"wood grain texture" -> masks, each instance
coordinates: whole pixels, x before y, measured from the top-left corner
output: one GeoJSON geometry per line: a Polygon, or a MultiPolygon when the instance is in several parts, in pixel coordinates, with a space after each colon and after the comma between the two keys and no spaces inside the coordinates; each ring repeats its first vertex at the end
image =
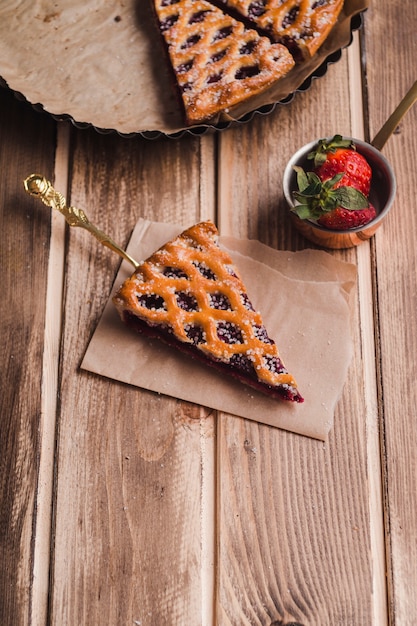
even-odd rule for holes
{"type": "MultiPolygon", "coordinates": [[[[415,426],[417,395],[414,381],[417,375],[416,294],[417,251],[414,232],[417,227],[415,205],[411,190],[417,166],[416,145],[417,110],[414,105],[382,151],[393,165],[397,176],[397,195],[393,208],[384,225],[375,238],[375,274],[379,330],[378,361],[380,369],[381,445],[384,457],[384,497],[387,540],[390,623],[403,626],[416,623],[417,617],[417,533],[415,513],[417,509],[417,438],[415,426]]],[[[377,10],[376,2],[366,15],[365,32],[368,77],[370,137],[374,136],[416,78],[415,56],[417,51],[417,6],[414,2],[405,12],[401,1],[384,2],[384,14],[377,10]],[[387,22],[396,37],[384,36],[387,22]]]]}
{"type": "MultiPolygon", "coordinates": [[[[99,624],[104,614],[108,624],[199,624],[202,618],[202,471],[205,440],[214,437],[207,424],[213,419],[206,416],[200,425],[201,408],[147,392],[138,390],[79,371],[79,364],[109,294],[119,261],[86,233],[69,232],[62,355],[53,581],[52,622],[59,624],[99,624]]],[[[183,142],[128,142],[116,137],[97,139],[95,134],[74,132],[71,203],[85,209],[90,219],[124,245],[138,217],[188,224],[200,219],[200,189],[209,186],[200,180],[200,161],[206,159],[200,140],[190,139],[183,142]]],[[[213,211],[213,201],[207,196],[204,212],[213,211]]]]}
{"type": "MultiPolygon", "coordinates": [[[[368,487],[362,476],[367,474],[365,405],[362,384],[364,366],[360,349],[360,337],[356,333],[356,350],[343,396],[336,412],[334,430],[325,446],[253,423],[236,422],[235,418],[223,416],[218,425],[219,457],[219,538],[218,623],[222,625],[256,624],[266,626],[291,623],[301,625],[372,624],[372,568],[368,487]]],[[[294,151],[315,137],[330,136],[336,132],[351,135],[349,86],[342,68],[347,62],[346,53],[336,71],[331,71],[307,93],[298,96],[289,107],[281,107],[268,118],[258,119],[249,127],[220,136],[220,220],[223,230],[258,239],[267,244],[284,248],[291,242],[294,249],[314,246],[292,231],[282,197],[282,174],[286,163],[294,151]],[[237,179],[248,181],[245,185],[229,184],[237,179]]],[[[333,252],[338,257],[356,263],[356,251],[333,252]]],[[[359,314],[357,310],[354,327],[358,326],[359,314]]]]}
{"type": "Polygon", "coordinates": [[[416,409],[417,289],[416,221],[412,185],[416,170],[416,106],[410,111],[384,149],[397,173],[398,193],[392,212],[373,240],[357,249],[330,253],[358,266],[358,286],[352,324],[355,350],[331,433],[326,444],[225,414],[215,415],[200,407],[124,385],[80,370],[80,363],[107,300],[120,259],[83,230],[60,225],[58,238],[48,210],[24,194],[22,180],[35,170],[62,184],[70,204],[83,208],[93,222],[124,247],[138,217],[189,226],[201,219],[215,219],[223,234],[254,238],[280,250],[313,247],[292,229],[282,195],[282,176],[287,160],[297,148],[314,138],[339,132],[372,138],[415,79],[417,4],[412,0],[371,1],[361,38],[312,87],[272,113],[218,134],[148,141],[139,137],[128,139],[62,125],[37,112],[5,90],[0,90],[0,252],[4,294],[1,300],[0,551],[0,622],[6,626],[233,626],[413,626],[417,621],[417,528],[415,519],[417,466],[416,409]]]}
{"type": "MultiPolygon", "coordinates": [[[[58,385],[58,374],[61,337],[65,250],[65,223],[58,211],[52,211],[45,207],[45,211],[50,212],[51,224],[45,305],[45,330],[43,342],[43,351],[41,399],[41,414],[39,424],[40,435],[38,469],[39,477],[35,505],[36,516],[34,524],[36,530],[33,534],[32,542],[33,548],[33,579],[31,613],[31,624],[45,624],[47,620],[49,589],[49,578],[51,555],[51,538],[56,440],[56,421],[59,392],[58,385]]],[[[56,188],[66,192],[68,184],[68,151],[70,127],[68,123],[57,126],[57,148],[55,152],[54,181],[56,188]]]]}
{"type": "MultiPolygon", "coordinates": [[[[361,330],[360,339],[363,364],[363,389],[367,454],[367,483],[369,503],[372,582],[372,624],[386,624],[388,620],[384,515],[382,479],[382,464],[380,438],[380,418],[378,396],[378,369],[375,359],[377,348],[377,322],[375,316],[374,293],[374,270],[372,250],[373,241],[369,241],[357,248],[359,317],[361,330]]],[[[367,95],[363,88],[364,59],[361,33],[356,32],[352,44],[347,51],[349,75],[350,106],[352,121],[352,136],[364,140],[369,131],[364,121],[369,117],[366,110],[367,95]],[[362,72],[357,71],[362,67],[362,72]]]]}
{"type": "Polygon", "coordinates": [[[2,180],[0,187],[0,260],[2,271],[2,296],[0,306],[1,349],[0,363],[2,378],[1,388],[0,465],[0,610],[3,625],[29,624],[32,598],[33,554],[32,533],[36,525],[35,504],[38,479],[38,458],[40,442],[40,427],[43,341],[45,322],[45,303],[50,225],[50,215],[27,196],[23,188],[23,180],[35,169],[42,169],[49,175],[53,172],[55,124],[47,117],[35,113],[30,106],[17,102],[12,94],[2,89],[0,93],[0,168],[2,180]]]}

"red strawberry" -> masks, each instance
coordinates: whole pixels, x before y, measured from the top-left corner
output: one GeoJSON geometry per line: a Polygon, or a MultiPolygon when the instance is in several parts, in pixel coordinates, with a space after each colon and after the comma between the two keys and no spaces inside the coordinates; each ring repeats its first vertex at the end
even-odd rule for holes
{"type": "Polygon", "coordinates": [[[351,186],[337,186],[343,176],[343,172],[336,175],[332,178],[322,182],[315,172],[306,172],[300,167],[293,167],[297,173],[297,180],[299,191],[292,192],[297,203],[292,210],[300,219],[307,219],[315,221],[321,225],[334,230],[345,230],[365,225],[375,217],[376,213],[375,209],[368,201],[365,195],[357,189],[351,186]]]}
{"type": "Polygon", "coordinates": [[[368,208],[357,210],[351,210],[339,207],[320,217],[317,221],[319,224],[329,229],[336,230],[346,230],[362,226],[370,222],[376,215],[375,207],[371,204],[369,204],[368,208]]]}
{"type": "Polygon", "coordinates": [[[357,152],[354,142],[349,139],[343,139],[341,135],[336,135],[329,141],[323,139],[319,141],[316,149],[308,155],[308,159],[314,160],[314,171],[319,177],[323,181],[333,178],[336,174],[343,173],[344,175],[337,184],[337,186],[351,186],[362,192],[365,196],[369,195],[372,173],[371,167],[363,156],[357,152]]]}

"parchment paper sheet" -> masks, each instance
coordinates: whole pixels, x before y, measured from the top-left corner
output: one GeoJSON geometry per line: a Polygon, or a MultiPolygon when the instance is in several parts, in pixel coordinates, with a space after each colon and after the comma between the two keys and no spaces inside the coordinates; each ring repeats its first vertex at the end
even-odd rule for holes
{"type": "MultiPolygon", "coordinates": [[[[173,78],[151,8],[151,0],[115,0],[111,2],[100,0],[3,0],[0,4],[0,75],[11,89],[23,94],[32,104],[40,104],[50,113],[57,115],[68,114],[77,122],[91,124],[100,129],[114,129],[123,134],[151,131],[173,133],[182,130],[184,125],[182,109],[173,86],[173,78]]],[[[235,119],[263,106],[274,103],[288,96],[333,52],[348,44],[351,36],[350,25],[351,17],[365,8],[369,0],[346,0],[338,24],[320,50],[310,62],[299,65],[285,78],[259,97],[239,107],[232,113],[235,119]]]]}
{"type": "MultiPolygon", "coordinates": [[[[296,379],[306,402],[299,404],[271,399],[246,387],[242,384],[188,358],[158,341],[146,339],[125,326],[121,321],[110,298],[86,352],[81,368],[132,385],[315,438],[325,440],[333,424],[334,410],[343,388],[353,349],[352,344],[350,320],[356,281],[356,266],[337,260],[325,251],[309,250],[294,253],[274,250],[256,241],[221,237],[220,244],[229,251],[241,273],[254,307],[260,310],[269,333],[277,343],[284,362],[296,379]]],[[[138,261],[144,260],[155,250],[184,229],[176,225],[151,222],[141,219],[135,227],[127,251],[138,261]]],[[[113,293],[133,270],[124,260],[114,283],[113,293]]]]}

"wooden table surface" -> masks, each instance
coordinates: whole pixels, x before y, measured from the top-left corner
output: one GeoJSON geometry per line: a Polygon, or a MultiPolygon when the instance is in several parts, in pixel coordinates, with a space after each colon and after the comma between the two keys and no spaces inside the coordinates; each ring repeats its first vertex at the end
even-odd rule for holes
{"type": "Polygon", "coordinates": [[[282,173],[289,156],[307,141],[337,132],[370,140],[416,79],[416,0],[382,0],[373,2],[364,17],[364,26],[338,62],[289,104],[221,133],[151,141],[140,136],[129,139],[55,121],[4,89],[0,89],[1,257],[3,293],[1,303],[0,620],[2,625],[111,626],[247,626],[417,625],[417,286],[417,203],[414,188],[417,168],[417,106],[409,112],[383,150],[396,172],[398,187],[394,208],[375,237],[357,248],[329,253],[356,265],[359,273],[353,326],[354,354],[329,438],[325,443],[124,385],[80,370],[80,362],[110,293],[120,259],[83,230],[71,228],[23,191],[22,180],[35,170],[42,173],[96,224],[124,246],[138,217],[187,225],[211,217],[224,234],[257,239],[273,248],[297,251],[311,246],[290,225],[282,196],[282,173]]]}

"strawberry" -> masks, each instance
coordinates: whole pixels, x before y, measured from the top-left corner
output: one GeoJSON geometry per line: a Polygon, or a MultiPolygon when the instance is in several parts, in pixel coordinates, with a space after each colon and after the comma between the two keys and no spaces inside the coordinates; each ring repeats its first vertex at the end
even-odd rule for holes
{"type": "Polygon", "coordinates": [[[292,192],[297,203],[292,210],[300,219],[307,219],[315,221],[319,224],[333,230],[346,230],[365,225],[375,217],[376,211],[363,193],[354,187],[349,185],[338,186],[344,174],[340,172],[330,179],[322,181],[315,172],[305,172],[301,167],[295,166],[294,168],[297,173],[297,181],[299,190],[292,192]]]}
{"type": "Polygon", "coordinates": [[[356,151],[356,147],[353,141],[349,139],[345,139],[340,135],[336,135],[328,141],[324,139],[319,141],[316,149],[309,154],[307,158],[314,161],[314,171],[322,181],[333,178],[336,174],[343,173],[344,175],[337,184],[337,186],[350,186],[355,188],[362,192],[365,196],[369,195],[372,173],[371,168],[367,161],[361,154],[356,151]]]}
{"type": "Polygon", "coordinates": [[[322,216],[317,220],[320,225],[332,230],[346,230],[359,227],[365,225],[371,221],[376,215],[375,207],[371,204],[367,208],[359,210],[351,210],[339,207],[322,216]]]}

